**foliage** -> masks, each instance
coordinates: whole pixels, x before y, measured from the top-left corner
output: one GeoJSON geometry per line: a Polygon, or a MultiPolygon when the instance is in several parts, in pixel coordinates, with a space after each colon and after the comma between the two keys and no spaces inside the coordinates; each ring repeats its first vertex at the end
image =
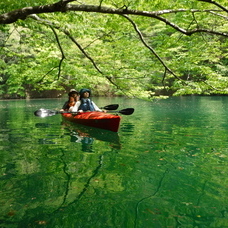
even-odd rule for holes
{"type": "MultiPolygon", "coordinates": [[[[143,98],[149,98],[155,95],[218,94],[227,94],[227,65],[228,61],[226,52],[228,42],[227,37],[213,35],[203,32],[188,36],[182,34],[178,31],[155,18],[131,15],[130,18],[138,28],[144,40],[150,49],[144,45],[132,24],[120,15],[105,14],[93,12],[71,12],[63,13],[40,14],[37,18],[31,17],[24,20],[19,20],[13,24],[0,26],[1,59],[0,66],[2,70],[0,76],[0,93],[3,97],[14,96],[18,97],[37,96],[34,92],[53,90],[65,91],[73,87],[77,88],[88,87],[93,89],[95,93],[100,95],[109,94],[135,96],[143,98]]],[[[202,28],[212,31],[226,32],[228,25],[221,11],[216,12],[219,8],[214,5],[199,1],[185,1],[181,0],[173,2],[167,1],[154,1],[152,5],[150,1],[111,1],[107,0],[101,1],[89,1],[84,4],[98,5],[102,2],[102,6],[112,7],[116,9],[121,8],[152,11],[170,10],[180,10],[176,13],[165,13],[161,16],[169,22],[187,30],[202,28]],[[179,9],[187,9],[184,13],[179,9]],[[191,10],[197,10],[194,14],[191,10]]],[[[33,1],[22,1],[5,1],[0,3],[0,14],[25,7],[54,3],[50,1],[33,1]]],[[[226,1],[218,2],[225,7],[228,5],[226,1]]]]}

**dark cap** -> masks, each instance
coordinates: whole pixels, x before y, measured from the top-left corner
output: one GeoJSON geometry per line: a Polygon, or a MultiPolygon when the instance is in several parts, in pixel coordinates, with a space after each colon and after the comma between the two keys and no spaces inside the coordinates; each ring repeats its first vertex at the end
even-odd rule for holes
{"type": "Polygon", "coordinates": [[[81,89],[79,93],[81,97],[85,92],[86,92],[90,93],[88,94],[91,95],[91,91],[88,89],[84,88],[82,89],[81,89]]]}

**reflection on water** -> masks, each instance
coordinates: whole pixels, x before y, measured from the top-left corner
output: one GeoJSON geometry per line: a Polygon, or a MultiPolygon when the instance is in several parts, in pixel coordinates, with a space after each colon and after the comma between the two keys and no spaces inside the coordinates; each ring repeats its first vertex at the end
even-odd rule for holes
{"type": "Polygon", "coordinates": [[[120,128],[122,132],[127,133],[131,135],[134,133],[134,124],[132,123],[124,123],[120,126],[122,127],[120,128]]]}
{"type": "MultiPolygon", "coordinates": [[[[69,122],[70,121],[63,120],[60,124],[64,127],[63,129],[67,132],[63,134],[65,135],[69,135],[70,137],[70,142],[75,143],[80,143],[82,146],[82,151],[87,152],[93,152],[93,144],[95,140],[97,140],[110,143],[109,145],[114,148],[119,149],[121,148],[120,139],[118,133],[101,129],[85,126],[82,125],[69,122]]],[[[42,138],[44,137],[38,139],[39,144],[55,144],[55,135],[47,134],[45,138],[42,138]],[[53,136],[53,140],[52,141],[51,136],[53,136]]],[[[54,127],[54,125],[49,123],[36,123],[35,126],[36,128],[43,129],[49,128],[49,129],[54,127]]]]}
{"type": "Polygon", "coordinates": [[[121,147],[119,136],[117,132],[114,132],[96,128],[85,126],[78,124],[72,123],[65,120],[62,120],[62,125],[66,127],[64,128],[70,132],[71,140],[70,138],[71,142],[80,143],[82,144],[82,151],[89,152],[93,152],[93,144],[95,140],[103,141],[105,142],[109,142],[111,147],[118,149],[122,148],[121,147]]]}
{"type": "Polygon", "coordinates": [[[185,97],[149,102],[134,99],[114,98],[100,98],[94,101],[99,105],[103,106],[109,103],[118,103],[121,108],[130,107],[135,108],[135,114],[122,117],[119,133],[92,128],[63,121],[60,115],[43,118],[34,117],[33,112],[41,107],[56,110],[66,100],[0,101],[2,112],[0,116],[0,190],[0,227],[6,228],[27,227],[89,227],[93,228],[108,227],[133,227],[137,228],[154,227],[227,227],[228,221],[227,193],[228,129],[227,115],[228,107],[228,97],[185,97]]]}

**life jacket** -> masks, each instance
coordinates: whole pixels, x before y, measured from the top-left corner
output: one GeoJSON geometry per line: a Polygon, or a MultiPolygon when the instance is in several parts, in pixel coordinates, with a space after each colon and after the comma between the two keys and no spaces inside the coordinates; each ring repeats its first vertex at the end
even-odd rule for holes
{"type": "Polygon", "coordinates": [[[93,105],[91,100],[88,98],[82,98],[81,101],[81,103],[78,109],[78,110],[89,111],[95,111],[95,109],[93,105]]]}

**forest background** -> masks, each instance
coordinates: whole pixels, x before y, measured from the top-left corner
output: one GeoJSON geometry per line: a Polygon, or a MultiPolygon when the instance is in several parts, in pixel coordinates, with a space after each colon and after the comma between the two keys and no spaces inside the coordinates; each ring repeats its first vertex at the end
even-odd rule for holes
{"type": "Polygon", "coordinates": [[[60,97],[67,93],[70,89],[91,88],[94,95],[107,96],[122,95],[147,99],[158,97],[188,95],[228,95],[228,90],[228,4],[227,0],[212,1],[208,0],[178,0],[174,1],[162,0],[85,0],[81,1],[63,0],[56,2],[52,0],[6,0],[0,2],[0,98],[31,98],[60,97]]]}

